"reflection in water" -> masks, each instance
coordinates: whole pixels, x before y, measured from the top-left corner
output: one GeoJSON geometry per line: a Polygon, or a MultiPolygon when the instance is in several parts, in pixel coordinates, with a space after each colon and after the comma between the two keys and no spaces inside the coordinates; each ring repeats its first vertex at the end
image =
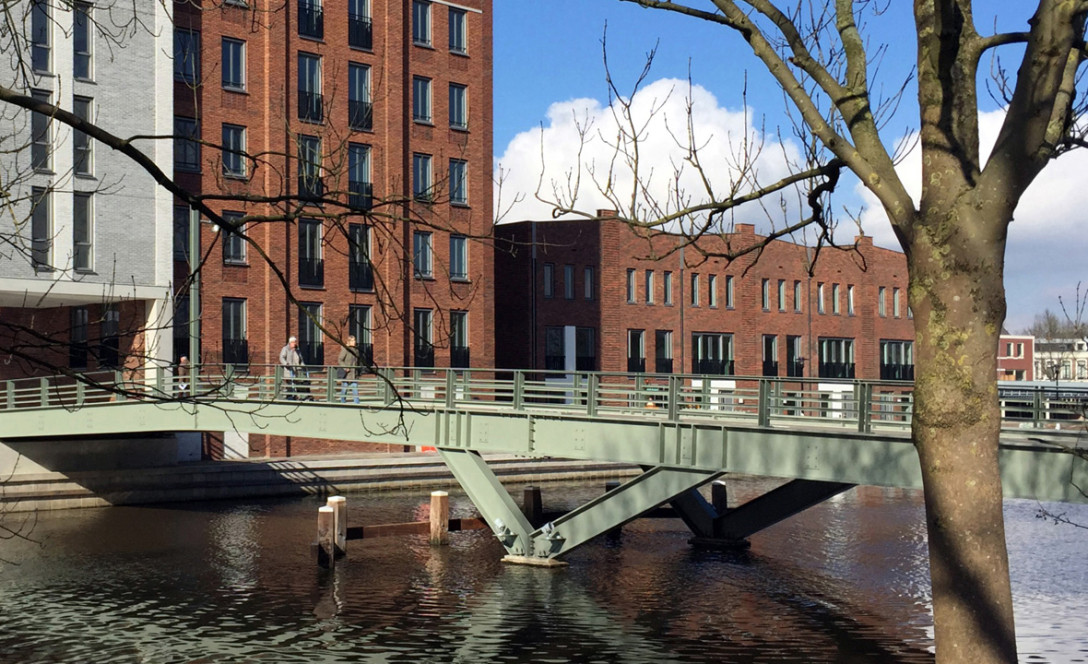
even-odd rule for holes
{"type": "MultiPolygon", "coordinates": [[[[860,487],[756,536],[751,549],[740,553],[692,550],[688,533],[678,521],[646,520],[628,525],[619,540],[604,539],[572,552],[568,568],[549,570],[502,565],[502,549],[486,530],[453,534],[450,547],[431,548],[424,536],[350,542],[348,556],[332,570],[317,569],[311,557],[318,499],[189,505],[172,508],[113,508],[41,515],[35,535],[45,546],[11,541],[0,544],[0,557],[18,563],[0,567],[0,662],[722,662],[931,662],[930,604],[922,507],[918,493],[860,487]]],[[[1088,543],[1088,532],[1036,519],[1034,503],[1010,502],[1007,514],[1021,654],[1026,661],[1088,661],[1088,572],[1077,561],[1088,543]]],[[[348,498],[352,524],[408,521],[428,499],[423,494],[370,494],[348,498]]],[[[599,493],[600,486],[544,486],[547,508],[570,508],[599,493]]],[[[730,491],[736,501],[768,488],[759,482],[736,482],[730,491]]],[[[473,509],[464,497],[451,496],[453,517],[469,516],[473,509]]],[[[1088,524],[1088,509],[1068,505],[1068,515],[1088,524]]]]}

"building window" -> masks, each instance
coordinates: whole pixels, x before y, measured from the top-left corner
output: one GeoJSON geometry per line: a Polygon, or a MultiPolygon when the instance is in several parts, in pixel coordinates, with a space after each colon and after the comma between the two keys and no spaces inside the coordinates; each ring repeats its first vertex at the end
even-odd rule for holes
{"type": "Polygon", "coordinates": [[[854,344],[853,339],[835,338],[819,338],[819,378],[854,378],[855,374],[854,355],[854,344]]]}
{"type": "Polygon", "coordinates": [[[665,305],[673,305],[672,282],[672,272],[666,270],[663,275],[663,301],[665,305]]]}
{"type": "MultiPolygon", "coordinates": [[[[89,135],[82,131],[73,129],[73,170],[75,174],[89,176],[93,175],[93,143],[89,135]]],[[[81,120],[89,123],[93,121],[92,113],[93,103],[90,98],[82,97],[73,97],[73,114],[81,120]]]]}
{"type": "Polygon", "coordinates": [[[713,307],[717,307],[718,302],[717,293],[717,275],[710,274],[712,275],[708,275],[708,306],[713,307]]]}
{"type": "Polygon", "coordinates": [[[412,5],[412,31],[413,43],[418,45],[431,46],[431,3],[424,0],[413,0],[412,5]]]}
{"type": "Polygon", "coordinates": [[[373,202],[373,188],[370,176],[370,146],[351,142],[349,146],[348,159],[348,172],[349,178],[348,187],[349,197],[348,204],[354,210],[368,210],[372,208],[373,202]]]}
{"type": "Polygon", "coordinates": [[[298,340],[299,344],[298,350],[305,364],[315,366],[324,366],[324,350],[323,337],[320,327],[322,323],[322,305],[318,303],[300,303],[299,308],[298,340]]]}
{"type": "Polygon", "coordinates": [[[433,326],[433,317],[431,309],[415,309],[413,313],[414,355],[414,367],[434,367],[433,326]]]}
{"type": "Polygon", "coordinates": [[[416,153],[413,156],[413,193],[415,200],[427,202],[431,200],[432,179],[431,170],[431,155],[416,153]]]}
{"type": "Polygon", "coordinates": [[[323,102],[321,82],[321,58],[313,55],[299,53],[298,58],[298,116],[301,121],[315,123],[323,122],[323,102]]]}
{"type": "Polygon", "coordinates": [[[39,187],[32,187],[31,194],[32,209],[31,216],[31,254],[32,264],[35,269],[51,269],[52,263],[52,233],[51,190],[39,187]]]}
{"type": "Polygon", "coordinates": [[[672,373],[673,369],[673,343],[671,330],[656,330],[655,335],[655,373],[672,373]]]}
{"type": "Polygon", "coordinates": [[[645,373],[644,330],[638,330],[628,329],[627,346],[627,371],[630,373],[645,373]]]}
{"type": "Polygon", "coordinates": [[[450,7],[448,19],[449,24],[449,50],[454,53],[461,54],[467,54],[467,12],[458,8],[450,7]]]}
{"type": "Polygon", "coordinates": [[[78,79],[87,80],[92,79],[92,46],[93,42],[91,26],[92,22],[93,5],[83,2],[76,2],[74,6],[73,19],[73,76],[78,79]]]}
{"type": "Polygon", "coordinates": [[[458,205],[468,205],[467,174],[467,161],[456,159],[449,160],[449,186],[450,190],[449,194],[451,204],[458,205]]]}
{"type": "Polygon", "coordinates": [[[731,334],[713,333],[694,333],[692,346],[693,350],[693,373],[716,375],[733,375],[733,347],[731,334]]]}
{"type": "Polygon", "coordinates": [[[318,202],[324,195],[324,182],[322,176],[322,152],[321,139],[314,136],[299,135],[297,139],[298,145],[298,179],[298,195],[303,201],[318,202]]]}
{"type": "Polygon", "coordinates": [[[369,4],[368,0],[349,0],[348,7],[348,39],[350,47],[369,50],[373,47],[373,30],[369,4]]]}
{"type": "Polygon", "coordinates": [[[595,282],[595,273],[594,268],[590,266],[586,266],[583,271],[584,277],[583,289],[584,291],[584,299],[589,300],[594,300],[595,282]]]}
{"type": "Polygon", "coordinates": [[[433,247],[432,243],[433,235],[429,232],[415,231],[413,237],[413,260],[414,276],[417,278],[433,278],[433,247]]]}
{"type": "Polygon", "coordinates": [[[417,76],[413,78],[413,121],[421,123],[432,123],[431,102],[431,79],[417,76]]]}
{"type": "Polygon", "coordinates": [[[654,270],[646,270],[644,275],[645,281],[645,296],[647,304],[654,304],[654,292],[655,288],[654,279],[654,270]]]}
{"type": "MultiPolygon", "coordinates": [[[[31,165],[34,170],[43,171],[50,171],[52,166],[51,162],[52,146],[51,117],[43,113],[31,112],[31,134],[32,138],[31,151],[31,165]]],[[[34,101],[48,104],[52,104],[51,95],[48,91],[32,90],[31,95],[34,101]]]]}
{"type": "MultiPolygon", "coordinates": [[[[370,258],[370,228],[366,225],[354,223],[349,225],[349,288],[354,291],[370,291],[374,289],[373,270],[370,258]]],[[[359,339],[359,335],[354,335],[359,339]]]]}
{"type": "Polygon", "coordinates": [[[174,116],[174,167],[176,171],[193,172],[199,172],[201,153],[199,124],[195,119],[178,116],[174,116]]]}
{"type": "Polygon", "coordinates": [[[565,370],[566,364],[565,332],[563,327],[558,327],[550,326],[545,328],[545,369],[550,371],[565,370]]]}
{"type": "Polygon", "coordinates": [[[596,352],[596,332],[595,328],[589,327],[577,327],[575,331],[575,367],[576,371],[597,371],[596,352]]]}
{"type": "Polygon", "coordinates": [[[847,285],[847,312],[849,316],[855,316],[854,286],[853,285],[847,285]]]}
{"type": "Polygon", "coordinates": [[[778,282],[778,310],[781,312],[785,312],[787,307],[786,298],[786,281],[780,279],[778,282]]]}
{"type": "Polygon", "coordinates": [[[564,266],[564,297],[568,300],[573,300],[575,296],[575,291],[574,276],[575,272],[574,265],[568,264],[564,266]]]}
{"type": "Polygon", "coordinates": [[[450,343],[450,368],[468,368],[470,364],[470,355],[468,329],[468,312],[455,310],[449,313],[450,343]]]}
{"type": "Polygon", "coordinates": [[[245,41],[223,37],[221,44],[222,57],[221,61],[222,77],[222,88],[237,91],[245,91],[245,41]]]}
{"type": "Polygon", "coordinates": [[[176,261],[183,261],[187,262],[189,258],[189,251],[190,211],[189,206],[174,206],[173,213],[173,259],[176,261]]]}
{"type": "Polygon", "coordinates": [[[31,6],[30,36],[32,69],[39,73],[50,73],[51,34],[51,27],[50,8],[47,0],[33,0],[31,6]]]}
{"type": "Polygon", "coordinates": [[[636,275],[636,270],[628,268],[626,272],[626,299],[628,303],[634,303],[636,300],[636,275]]]}
{"type": "Polygon", "coordinates": [[[800,336],[787,336],[787,377],[803,377],[805,357],[803,350],[800,336]]]}
{"type": "Polygon", "coordinates": [[[761,306],[764,311],[768,311],[770,308],[770,290],[769,292],[770,284],[769,279],[762,279],[761,284],[761,306]]]}
{"type": "Polygon", "coordinates": [[[832,293],[831,297],[832,303],[832,313],[836,315],[840,314],[840,285],[836,283],[832,285],[832,293]]]}
{"type": "Polygon", "coordinates": [[[467,87],[456,83],[449,84],[449,121],[451,129],[464,130],[468,130],[467,113],[467,87]]]}
{"type": "Polygon", "coordinates": [[[885,380],[914,380],[913,342],[909,341],[881,340],[880,345],[881,361],[880,368],[880,379],[885,380]]]}
{"type": "Polygon", "coordinates": [[[777,336],[773,335],[763,335],[763,342],[762,346],[763,350],[762,362],[763,376],[779,376],[778,351],[777,336]]]}
{"type": "Polygon", "coordinates": [[[299,286],[304,287],[319,288],[324,286],[323,256],[322,251],[323,229],[320,221],[313,219],[300,219],[298,223],[298,256],[299,286]]]}
{"type": "Polygon", "coordinates": [[[239,230],[235,231],[228,230],[221,233],[222,237],[223,259],[224,264],[242,265],[246,264],[246,244],[241,221],[244,215],[240,212],[224,211],[220,215],[225,222],[239,230]]]}
{"type": "Polygon", "coordinates": [[[794,311],[798,313],[802,311],[803,298],[802,293],[802,285],[801,281],[794,281],[794,311]]]}
{"type": "Polygon", "coordinates": [[[734,294],[734,277],[731,275],[727,275],[725,279],[725,306],[729,309],[733,309],[735,305],[734,294]]]}
{"type": "Polygon", "coordinates": [[[245,155],[246,149],[246,128],[238,125],[222,124],[222,171],[224,176],[232,178],[246,178],[247,166],[245,155]]]}
{"type": "Polygon", "coordinates": [[[348,70],[348,98],[349,125],[352,130],[370,131],[373,127],[373,108],[370,95],[370,70],[367,66],[355,63],[349,63],[348,70]]]}
{"type": "Polygon", "coordinates": [[[886,317],[886,287],[881,286],[878,290],[878,313],[880,317],[886,317]]]}
{"type": "Polygon", "coordinates": [[[555,279],[555,273],[554,264],[550,263],[545,263],[543,266],[543,296],[546,298],[550,298],[554,297],[555,279]]]}
{"type": "Polygon", "coordinates": [[[120,313],[115,305],[105,305],[102,312],[102,317],[99,323],[100,329],[100,341],[98,351],[99,367],[117,369],[120,365],[120,313]]]}
{"type": "Polygon", "coordinates": [[[73,268],[78,271],[89,271],[93,269],[93,240],[94,234],[93,211],[93,199],[91,194],[75,192],[73,196],[73,268]]]}
{"type": "Polygon", "coordinates": [[[356,338],[357,344],[359,365],[363,367],[373,367],[373,356],[371,310],[370,305],[361,305],[351,304],[348,309],[348,333],[356,338]]]}
{"type": "Polygon", "coordinates": [[[892,304],[893,310],[893,315],[896,319],[900,317],[900,288],[893,288],[892,304]]]}
{"type": "Polygon", "coordinates": [[[450,235],[450,279],[463,281],[468,280],[468,268],[467,237],[458,235],[450,235]]]}
{"type": "Polygon", "coordinates": [[[88,367],[88,349],[89,313],[87,307],[72,307],[71,312],[70,339],[69,348],[69,366],[73,369],[84,369],[88,367]]]}
{"type": "Polygon", "coordinates": [[[230,365],[248,365],[249,361],[248,354],[246,308],[246,299],[224,298],[222,302],[222,363],[230,365]]]}
{"type": "Polygon", "coordinates": [[[298,5],[298,31],[300,36],[318,39],[322,39],[324,35],[323,10],[320,0],[299,0],[298,5]]]}
{"type": "Polygon", "coordinates": [[[196,85],[199,79],[200,67],[200,36],[199,32],[174,27],[173,64],[174,79],[190,85],[196,85]]]}
{"type": "Polygon", "coordinates": [[[825,314],[825,285],[822,283],[818,283],[817,290],[817,306],[818,314],[825,314]]]}
{"type": "Polygon", "coordinates": [[[691,306],[695,307],[699,306],[699,274],[691,274],[691,292],[690,296],[691,300],[691,306]]]}

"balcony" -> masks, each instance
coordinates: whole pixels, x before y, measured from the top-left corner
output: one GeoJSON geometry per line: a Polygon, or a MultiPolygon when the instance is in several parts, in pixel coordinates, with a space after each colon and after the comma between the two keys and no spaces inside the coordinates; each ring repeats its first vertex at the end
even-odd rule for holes
{"type": "Polygon", "coordinates": [[[416,343],[414,350],[414,361],[413,366],[430,368],[434,367],[434,346],[428,343],[416,343]]]}
{"type": "Polygon", "coordinates": [[[646,365],[645,358],[635,357],[627,357],[627,373],[645,373],[646,365]]]}
{"type": "Polygon", "coordinates": [[[828,362],[819,362],[819,377],[824,378],[836,378],[851,379],[855,377],[855,365],[852,363],[828,362]]]}
{"type": "Polygon", "coordinates": [[[693,373],[711,375],[733,375],[734,367],[734,361],[706,359],[695,359],[693,362],[693,373]]]}
{"type": "Polygon", "coordinates": [[[349,127],[354,130],[365,131],[370,131],[373,127],[373,104],[367,101],[353,100],[349,100],[348,106],[349,116],[349,127]]]}
{"type": "Polygon", "coordinates": [[[300,257],[298,269],[299,273],[299,283],[300,287],[320,288],[324,286],[324,263],[323,259],[317,258],[306,258],[300,257]]]}
{"type": "Polygon", "coordinates": [[[349,288],[353,291],[373,291],[374,287],[373,265],[368,261],[351,261],[349,264],[349,288]]]}
{"type": "Polygon", "coordinates": [[[373,37],[372,22],[369,17],[349,13],[348,32],[349,47],[370,50],[371,50],[373,45],[373,37]]]}
{"type": "Polygon", "coordinates": [[[671,374],[673,371],[673,358],[656,358],[655,365],[655,372],[661,374],[671,374]]]}
{"type": "Polygon", "coordinates": [[[298,116],[301,121],[313,123],[319,123],[323,122],[323,98],[322,94],[309,91],[299,90],[298,95],[298,116]]]}
{"type": "Polygon", "coordinates": [[[779,364],[777,361],[767,360],[763,360],[762,366],[763,376],[779,376],[779,364]]]}
{"type": "Polygon", "coordinates": [[[351,209],[357,211],[364,211],[372,209],[373,205],[373,184],[369,182],[350,181],[348,188],[349,193],[348,204],[351,209]]]}
{"type": "Polygon", "coordinates": [[[914,381],[914,364],[881,364],[880,366],[880,378],[883,380],[895,380],[914,381]]]}
{"type": "Polygon", "coordinates": [[[300,174],[298,181],[298,197],[302,202],[320,203],[324,195],[325,190],[324,183],[322,178],[308,175],[304,172],[300,174]]]}
{"type": "Polygon", "coordinates": [[[305,365],[314,366],[322,366],[325,364],[324,359],[324,346],[322,342],[310,341],[299,341],[298,350],[302,358],[305,365]]]}
{"type": "Polygon", "coordinates": [[[298,10],[299,35],[316,39],[323,39],[324,34],[323,27],[323,10],[320,5],[312,2],[299,1],[298,10]]]}
{"type": "Polygon", "coordinates": [[[451,346],[450,351],[450,368],[466,368],[470,367],[470,349],[466,346],[451,346]]]}
{"type": "Polygon", "coordinates": [[[248,350],[248,343],[246,339],[223,339],[222,344],[222,363],[233,365],[249,365],[248,350]]]}

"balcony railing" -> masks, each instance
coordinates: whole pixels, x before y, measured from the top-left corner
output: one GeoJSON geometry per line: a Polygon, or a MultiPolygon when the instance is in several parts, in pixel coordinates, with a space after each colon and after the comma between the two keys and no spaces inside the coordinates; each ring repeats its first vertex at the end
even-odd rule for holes
{"type": "Polygon", "coordinates": [[[646,368],[646,363],[645,358],[635,357],[627,357],[627,371],[630,373],[644,373],[646,368]]]}
{"type": "Polygon", "coordinates": [[[787,377],[804,377],[804,362],[800,360],[793,360],[788,362],[787,363],[787,377]]]}
{"type": "Polygon", "coordinates": [[[305,258],[299,257],[299,285],[305,287],[324,287],[324,263],[323,259],[317,258],[305,258]]]}
{"type": "Polygon", "coordinates": [[[319,177],[310,176],[304,173],[301,173],[298,180],[298,195],[299,199],[305,202],[319,202],[324,196],[325,189],[323,179],[319,177]]]}
{"type": "Polygon", "coordinates": [[[322,94],[309,91],[299,90],[298,95],[298,115],[299,119],[306,122],[319,123],[323,122],[323,98],[322,94]]]}
{"type": "Polygon", "coordinates": [[[351,261],[349,264],[349,288],[354,291],[372,291],[374,287],[373,265],[368,261],[351,261]]]}
{"type": "Polygon", "coordinates": [[[434,347],[430,344],[416,344],[414,350],[414,366],[419,367],[434,367],[434,347]]]}
{"type": "Polygon", "coordinates": [[[348,31],[349,47],[356,48],[371,50],[373,45],[373,39],[372,22],[370,18],[349,13],[348,31]]]}
{"type": "Polygon", "coordinates": [[[118,368],[120,365],[119,338],[114,335],[109,337],[104,337],[98,347],[98,362],[100,367],[105,368],[118,368]]]}
{"type": "Polygon", "coordinates": [[[655,372],[661,374],[671,374],[673,371],[673,358],[662,358],[658,357],[655,362],[655,372]]]}
{"type": "Polygon", "coordinates": [[[693,359],[693,373],[712,375],[733,375],[734,371],[734,360],[693,359]]]}
{"type": "Polygon", "coordinates": [[[248,342],[244,339],[223,339],[222,344],[222,364],[245,365],[249,365],[248,348],[248,342]]]}
{"type": "Polygon", "coordinates": [[[373,127],[373,104],[367,101],[349,100],[348,106],[349,116],[349,127],[354,130],[370,131],[373,127]]]}
{"type": "Polygon", "coordinates": [[[819,377],[824,378],[855,378],[855,365],[851,363],[825,362],[820,362],[819,367],[819,377]]]}
{"type": "Polygon", "coordinates": [[[762,376],[779,376],[779,365],[777,361],[768,360],[764,360],[762,368],[762,376]]]}
{"type": "Polygon", "coordinates": [[[324,365],[324,345],[322,342],[310,341],[299,341],[298,350],[303,360],[304,364],[312,366],[320,366],[324,365]]]}
{"type": "Polygon", "coordinates": [[[466,368],[470,367],[470,349],[466,346],[452,346],[450,349],[450,368],[466,368]]]}
{"type": "Polygon", "coordinates": [[[370,210],[373,206],[373,184],[369,182],[350,181],[348,189],[349,191],[349,198],[348,203],[350,208],[354,210],[370,210]]]}
{"type": "Polygon", "coordinates": [[[311,2],[299,1],[298,8],[299,35],[319,39],[323,38],[323,8],[318,4],[311,2]]]}
{"type": "Polygon", "coordinates": [[[914,364],[881,364],[880,366],[880,378],[883,380],[899,380],[914,381],[914,364]]]}

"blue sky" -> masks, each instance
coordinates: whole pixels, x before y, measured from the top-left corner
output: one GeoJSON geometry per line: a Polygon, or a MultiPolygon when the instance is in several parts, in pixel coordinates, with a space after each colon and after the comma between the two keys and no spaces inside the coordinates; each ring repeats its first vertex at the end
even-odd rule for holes
{"type": "MultiPolygon", "coordinates": [[[[656,90],[670,90],[678,99],[686,96],[688,75],[717,114],[706,130],[721,133],[736,120],[745,102],[742,92],[747,86],[747,122],[774,136],[776,127],[786,129],[781,90],[748,54],[744,42],[726,29],[700,21],[612,0],[499,0],[494,7],[494,153],[504,166],[524,174],[542,161],[540,127],[546,129],[548,160],[576,162],[572,149],[556,138],[566,117],[589,104],[591,114],[606,112],[608,100],[601,41],[607,31],[609,67],[620,91],[629,92],[651,49],[658,48],[652,69],[646,80],[656,90]]],[[[1088,244],[1077,228],[1081,210],[1088,208],[1088,195],[1070,174],[1087,172],[1088,162],[1076,154],[1051,167],[1032,188],[1019,209],[1010,233],[1006,283],[1009,293],[1008,329],[1018,331],[1044,308],[1058,309],[1058,295],[1071,299],[1078,279],[1088,281],[1088,271],[1079,266],[1088,244]]],[[[871,23],[874,41],[890,44],[878,76],[889,92],[908,74],[915,48],[909,2],[892,0],[888,12],[871,23]]],[[[1000,29],[1024,29],[1034,4],[1017,0],[976,2],[975,19],[980,32],[989,32],[996,21],[1000,29]]],[[[885,130],[888,141],[901,137],[917,125],[913,96],[909,95],[885,130]]],[[[890,233],[875,209],[863,214],[865,231],[885,246],[893,246],[890,233]]],[[[514,187],[504,184],[503,197],[509,202],[514,190],[531,195],[536,173],[525,179],[512,178],[514,187]]],[[[867,201],[850,186],[840,187],[839,205],[849,205],[854,212],[867,201]]],[[[517,208],[505,220],[541,217],[540,209],[517,208]]],[[[1017,53],[1004,53],[1004,66],[1015,70],[1017,53]]],[[[984,112],[997,109],[980,88],[984,112]]],[[[999,112],[986,117],[994,129],[1000,122],[999,112]]]]}

